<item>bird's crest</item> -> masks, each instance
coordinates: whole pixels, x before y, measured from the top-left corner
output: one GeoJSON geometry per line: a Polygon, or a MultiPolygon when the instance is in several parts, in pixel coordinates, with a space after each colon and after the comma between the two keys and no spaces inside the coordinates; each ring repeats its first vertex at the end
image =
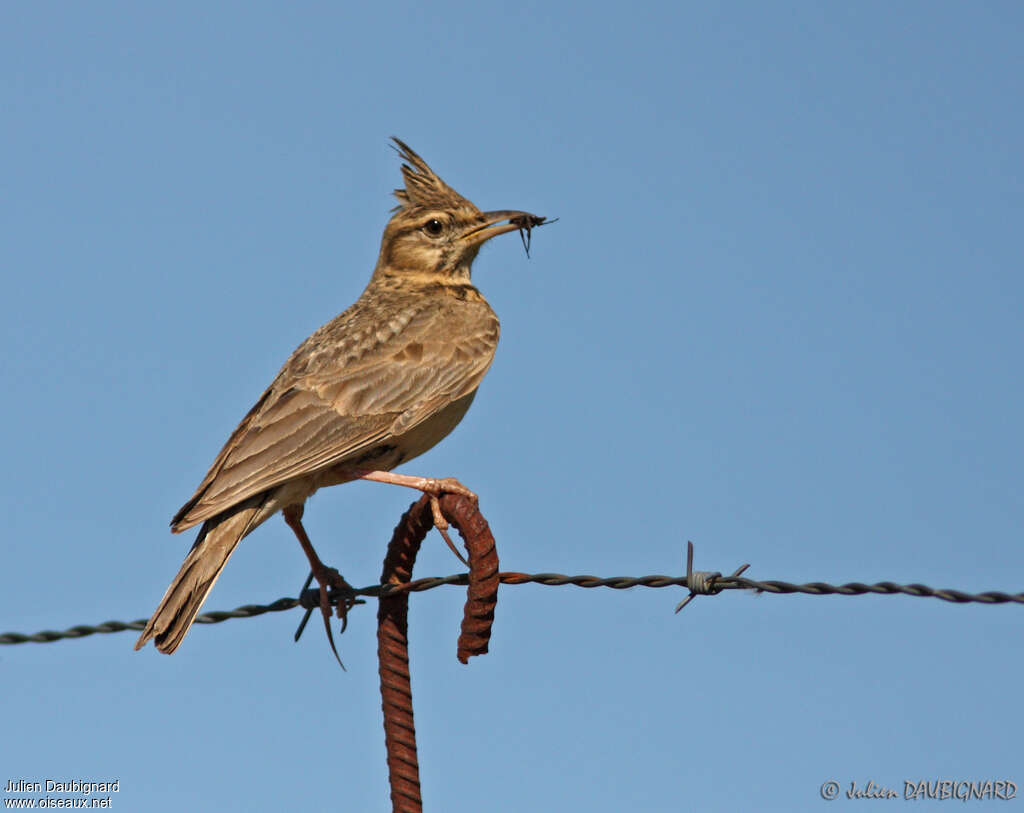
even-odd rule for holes
{"type": "Polygon", "coordinates": [[[392,137],[396,151],[404,162],[401,169],[405,185],[405,189],[395,189],[394,194],[400,203],[397,209],[404,209],[415,207],[441,208],[468,204],[472,209],[477,208],[450,187],[430,168],[425,161],[406,144],[396,137],[392,137]]]}

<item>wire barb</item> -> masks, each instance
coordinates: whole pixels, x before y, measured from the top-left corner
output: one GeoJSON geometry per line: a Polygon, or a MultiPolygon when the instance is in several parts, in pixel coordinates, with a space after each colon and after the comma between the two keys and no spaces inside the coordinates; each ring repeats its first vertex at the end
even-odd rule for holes
{"type": "MultiPolygon", "coordinates": [[[[693,571],[694,546],[691,540],[687,542],[686,585],[690,591],[689,595],[676,606],[675,613],[677,614],[694,598],[698,595],[715,595],[721,592],[726,586],[719,586],[718,582],[722,577],[721,572],[693,571]]],[[[728,578],[735,579],[749,568],[750,564],[743,564],[728,578]]]]}
{"type": "MultiPolygon", "coordinates": [[[[294,642],[298,642],[316,606],[311,603],[307,604],[307,593],[314,577],[312,569],[299,592],[299,602],[306,610],[306,611],[294,635],[294,642]]],[[[317,590],[317,598],[319,598],[319,591],[317,590]]]]}

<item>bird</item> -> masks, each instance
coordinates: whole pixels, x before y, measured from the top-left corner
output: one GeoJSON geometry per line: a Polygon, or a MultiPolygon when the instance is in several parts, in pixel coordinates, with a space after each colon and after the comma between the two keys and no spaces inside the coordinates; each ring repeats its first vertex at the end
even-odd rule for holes
{"type": "Polygon", "coordinates": [[[428,451],[451,432],[467,412],[494,357],[500,334],[499,319],[471,279],[472,265],[482,245],[495,236],[518,230],[526,247],[531,228],[554,221],[519,210],[482,211],[448,185],[403,140],[391,138],[401,161],[403,187],[393,191],[398,202],[383,232],[378,259],[367,286],[354,304],[302,341],[233,432],[194,493],[170,521],[174,534],[201,525],[195,542],[136,643],[136,651],[152,639],[159,651],[169,654],[177,650],[239,541],[279,511],[298,539],[319,585],[321,609],[330,638],[328,587],[344,585],[337,571],[322,564],[301,522],[306,499],[319,489],[360,479],[411,487],[431,496],[436,527],[446,529],[437,498],[448,492],[476,499],[476,495],[454,478],[437,479],[396,473],[391,470],[428,451]]]}

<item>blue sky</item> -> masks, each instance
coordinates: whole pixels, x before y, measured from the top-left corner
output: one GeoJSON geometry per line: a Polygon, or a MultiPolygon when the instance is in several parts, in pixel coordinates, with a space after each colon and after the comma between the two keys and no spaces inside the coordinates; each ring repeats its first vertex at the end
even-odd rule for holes
{"type": "MultiPolygon", "coordinates": [[[[793,581],[903,581],[973,590],[1024,590],[1022,181],[1024,14],[1016,3],[439,4],[6,4],[0,12],[0,264],[3,268],[0,511],[5,521],[0,630],[26,631],[149,616],[192,541],[166,528],[225,440],[295,345],[357,298],[371,272],[400,173],[387,136],[404,138],[453,186],[483,208],[522,208],[562,220],[536,233],[530,260],[513,234],[484,248],[473,277],[503,321],[499,354],[466,420],[443,444],[402,471],[459,478],[479,493],[506,570],[627,575],[682,572],[687,539],[695,541],[698,567],[793,581]]],[[[1024,787],[1020,756],[1021,607],[956,606],[921,598],[722,595],[671,613],[683,590],[600,591],[524,586],[502,588],[490,654],[463,667],[454,658],[463,591],[442,588],[411,599],[411,651],[424,799],[431,810],[821,810],[820,784],[870,781],[903,791],[904,781],[1009,779],[1024,787]]],[[[297,612],[194,629],[174,657],[132,650],[133,633],[0,649],[5,700],[0,779],[119,778],[115,810],[388,810],[372,606],[357,610],[339,644],[349,672],[338,671],[317,627],[292,644],[297,612]]],[[[359,586],[375,582],[390,531],[414,494],[364,482],[321,492],[307,505],[307,526],[322,556],[359,586]]],[[[220,610],[295,594],[307,570],[300,548],[278,518],[244,540],[206,604],[220,610]]],[[[461,569],[435,534],[421,556],[417,576],[461,569]]]]}

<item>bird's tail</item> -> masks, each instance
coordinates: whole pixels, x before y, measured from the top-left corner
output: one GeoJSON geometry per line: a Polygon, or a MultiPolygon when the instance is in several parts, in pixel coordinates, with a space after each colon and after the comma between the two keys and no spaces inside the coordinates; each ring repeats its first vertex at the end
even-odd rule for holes
{"type": "Polygon", "coordinates": [[[160,651],[169,654],[176,650],[191,626],[197,614],[239,541],[262,521],[263,499],[245,501],[231,511],[208,520],[204,523],[196,540],[178,573],[136,643],[135,650],[140,649],[152,638],[160,651]]]}

